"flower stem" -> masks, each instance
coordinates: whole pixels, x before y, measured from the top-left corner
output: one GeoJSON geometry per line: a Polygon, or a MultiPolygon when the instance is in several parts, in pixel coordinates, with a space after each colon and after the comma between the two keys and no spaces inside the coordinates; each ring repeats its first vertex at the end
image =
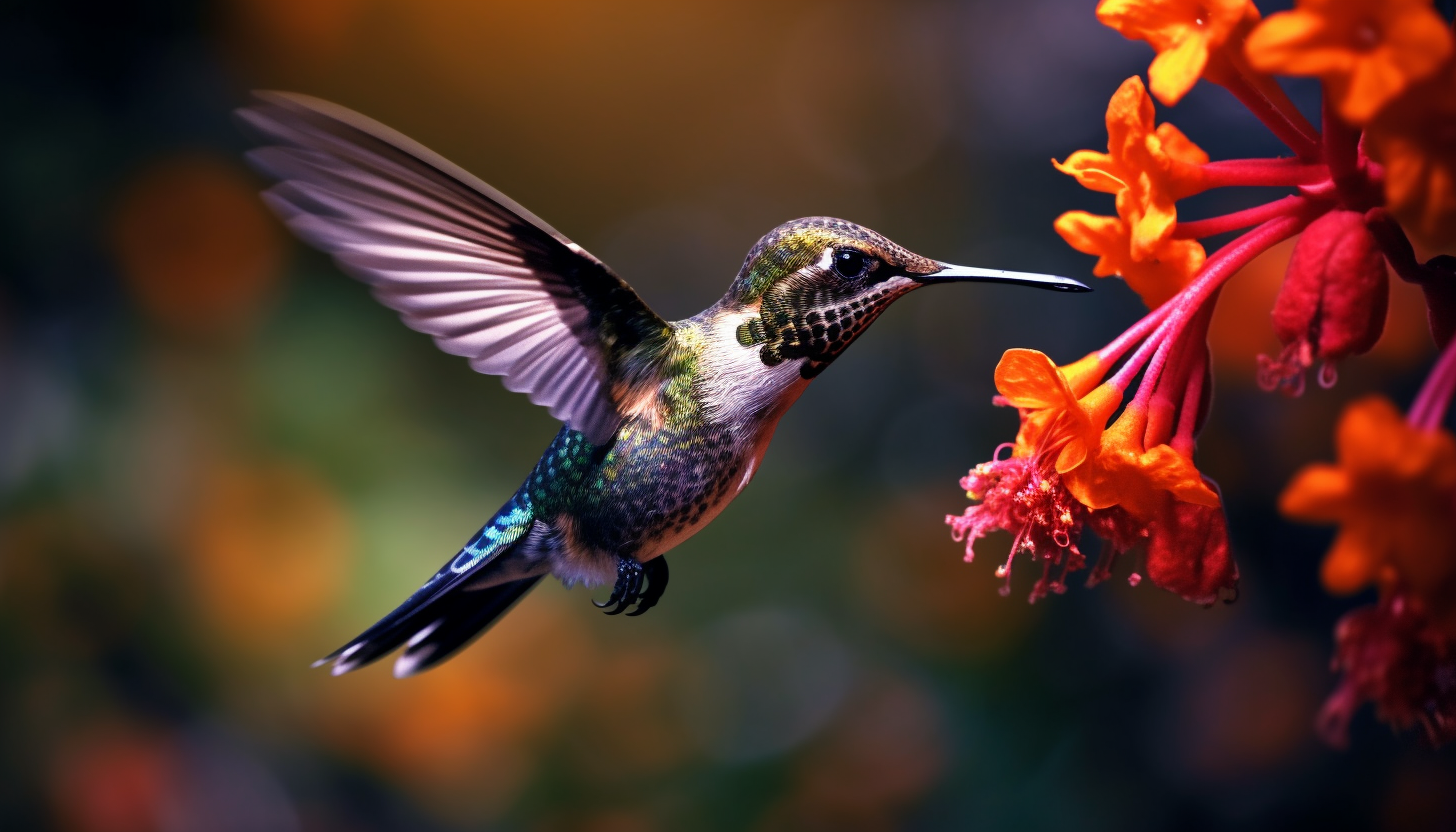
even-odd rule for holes
{"type": "Polygon", "coordinates": [[[1195,437],[1203,404],[1204,381],[1209,367],[1206,349],[1198,357],[1188,375],[1179,417],[1179,425],[1170,446],[1187,458],[1192,458],[1195,445],[1195,437]]]}
{"type": "Polygon", "coordinates": [[[1170,302],[1166,302],[1150,312],[1098,352],[1099,360],[1107,364],[1114,362],[1121,358],[1130,347],[1142,340],[1159,325],[1163,322],[1171,308],[1170,302]]]}
{"type": "Polygon", "coordinates": [[[1172,235],[1176,239],[1200,239],[1257,225],[1268,220],[1297,213],[1313,200],[1307,196],[1292,195],[1256,207],[1196,221],[1180,222],[1176,225],[1172,235]]]}
{"type": "Polygon", "coordinates": [[[1235,72],[1223,85],[1282,141],[1302,159],[1314,160],[1320,157],[1319,134],[1271,78],[1266,84],[1255,85],[1240,72],[1235,72]]]}
{"type": "Polygon", "coordinates": [[[1297,187],[1315,185],[1330,179],[1330,169],[1322,163],[1307,163],[1299,159],[1287,158],[1222,160],[1201,165],[1202,178],[1201,185],[1203,189],[1236,186],[1297,187]]]}
{"type": "Polygon", "coordinates": [[[1376,208],[1366,212],[1365,219],[1367,227],[1375,238],[1387,261],[1399,277],[1407,282],[1422,285],[1439,276],[1436,272],[1418,261],[1411,242],[1398,222],[1383,208],[1376,208]]]}
{"type": "Polygon", "coordinates": [[[1444,421],[1451,399],[1456,390],[1456,339],[1453,339],[1444,350],[1429,374],[1410,409],[1407,420],[1414,427],[1426,430],[1437,430],[1444,421]]]}
{"type": "Polygon", "coordinates": [[[1343,206],[1353,210],[1365,211],[1383,204],[1383,185],[1372,179],[1371,162],[1362,151],[1362,136],[1360,132],[1340,118],[1326,97],[1322,109],[1323,127],[1322,140],[1324,161],[1328,165],[1332,182],[1343,206]]]}
{"type": "MultiPolygon", "coordinates": [[[[1184,408],[1188,407],[1187,380],[1195,366],[1205,363],[1207,354],[1207,331],[1217,302],[1216,298],[1221,286],[1197,312],[1185,337],[1178,338],[1169,353],[1168,366],[1173,369],[1159,378],[1147,406],[1151,416],[1145,441],[1145,447],[1168,443],[1174,430],[1173,418],[1180,405],[1184,408]]],[[[1140,388],[1139,395],[1144,395],[1144,388],[1140,388]]],[[[1196,399],[1191,406],[1198,407],[1196,399]]]]}
{"type": "Polygon", "coordinates": [[[1319,213],[1308,208],[1297,213],[1269,220],[1219,249],[1206,263],[1194,280],[1163,306],[1169,308],[1169,314],[1109,381],[1120,390],[1125,390],[1138,371],[1151,360],[1140,386],[1137,398],[1147,401],[1142,387],[1156,384],[1167,358],[1166,342],[1176,340],[1201,307],[1226,280],[1245,266],[1259,254],[1276,244],[1297,234],[1319,213]]]}

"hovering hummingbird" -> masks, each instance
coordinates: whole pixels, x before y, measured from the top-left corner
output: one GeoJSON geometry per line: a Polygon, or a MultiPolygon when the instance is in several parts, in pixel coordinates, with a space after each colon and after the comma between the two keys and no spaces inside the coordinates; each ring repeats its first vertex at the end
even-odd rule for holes
{"type": "Polygon", "coordinates": [[[319,663],[338,676],[405,646],[393,669],[401,679],[444,661],[492,623],[549,573],[567,584],[614,585],[605,612],[639,615],[658,603],[669,580],[665,554],[709,523],[752,480],[779,420],[810,383],[896,299],[922,286],[961,281],[1007,282],[1064,291],[1088,291],[1084,284],[1061,277],[955,266],[922,257],[851,221],[820,217],[793,220],[770,231],[751,249],[724,297],[694,317],[671,323],[660,318],[606,265],[498,191],[419,144],[366,117],[330,103],[301,95],[267,92],[237,114],[265,140],[247,158],[277,182],[263,197],[297,236],[332,255],[338,266],[370,285],[376,298],[400,314],[404,323],[541,406],[565,424],[519,490],[450,560],[399,607],[319,663]]]}

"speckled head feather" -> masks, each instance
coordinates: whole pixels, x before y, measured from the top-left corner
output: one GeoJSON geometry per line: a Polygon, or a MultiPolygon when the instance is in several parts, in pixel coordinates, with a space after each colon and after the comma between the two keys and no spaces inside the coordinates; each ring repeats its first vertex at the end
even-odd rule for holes
{"type": "Polygon", "coordinates": [[[871,230],[845,220],[813,216],[783,224],[765,235],[751,250],[737,278],[716,308],[722,312],[754,315],[739,326],[735,336],[741,346],[757,347],[762,364],[772,367],[794,359],[805,359],[797,365],[803,378],[813,378],[864,331],[894,300],[923,284],[922,278],[940,271],[944,265],[914,253],[871,230]]]}
{"type": "Polygon", "coordinates": [[[829,217],[806,217],[784,223],[765,234],[749,252],[727,296],[743,304],[759,300],[770,286],[818,260],[827,248],[844,245],[853,245],[910,274],[929,274],[940,268],[939,264],[910,251],[872,230],[846,220],[829,217]]]}

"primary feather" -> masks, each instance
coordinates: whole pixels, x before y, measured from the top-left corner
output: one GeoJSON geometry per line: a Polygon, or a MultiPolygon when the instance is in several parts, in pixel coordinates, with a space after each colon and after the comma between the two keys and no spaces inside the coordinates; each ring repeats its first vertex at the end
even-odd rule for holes
{"type": "Polygon", "coordinates": [[[298,236],[332,255],[342,268],[372,286],[376,299],[398,312],[409,327],[430,335],[444,352],[466,357],[476,371],[501,376],[507,388],[521,393],[597,443],[608,440],[622,419],[611,393],[614,362],[633,346],[668,326],[601,262],[490,186],[406,137],[345,108],[302,95],[259,92],[257,105],[238,111],[242,120],[269,143],[248,153],[254,165],[279,181],[264,197],[298,236]]]}

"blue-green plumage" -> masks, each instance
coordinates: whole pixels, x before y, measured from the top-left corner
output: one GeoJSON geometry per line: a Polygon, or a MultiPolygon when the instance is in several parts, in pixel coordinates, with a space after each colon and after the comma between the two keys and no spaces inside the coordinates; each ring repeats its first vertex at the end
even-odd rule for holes
{"type": "Polygon", "coordinates": [[[343,673],[406,646],[394,669],[402,677],[437,664],[480,632],[548,573],[568,583],[613,584],[612,613],[654,605],[667,582],[664,554],[710,521],[752,479],[780,418],[809,384],[897,298],[926,284],[959,280],[1006,281],[1073,290],[1086,288],[1061,278],[956,267],[921,257],[856,224],[825,217],[796,220],[772,230],[752,248],[724,297],[699,315],[676,323],[662,320],[610,269],[499,192],[405,137],[341,107],[300,96],[268,93],[239,116],[267,142],[249,155],[257,167],[280,181],[264,196],[295,233],[330,253],[408,324],[551,411],[566,424],[510,501],[442,568],[397,609],[322,662],[343,673]]]}

